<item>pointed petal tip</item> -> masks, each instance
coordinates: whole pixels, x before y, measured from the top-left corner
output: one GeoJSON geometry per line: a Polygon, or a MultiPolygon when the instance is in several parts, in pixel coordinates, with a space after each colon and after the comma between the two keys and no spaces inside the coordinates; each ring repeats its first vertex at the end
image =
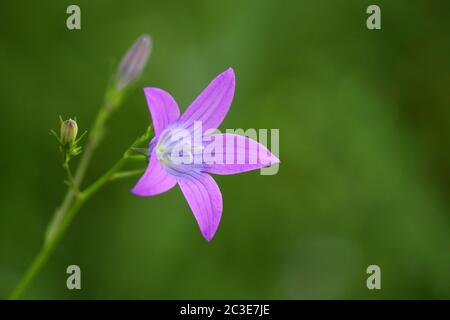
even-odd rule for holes
{"type": "MultiPolygon", "coordinates": [[[[156,87],[144,87],[143,90],[146,97],[154,97],[155,95],[159,96],[162,95],[170,97],[172,100],[173,98],[170,93],[166,91],[163,89],[156,87]]],[[[174,100],[173,102],[175,102],[174,100]]]]}
{"type": "Polygon", "coordinates": [[[202,235],[204,239],[208,242],[211,242],[213,240],[215,233],[211,234],[206,233],[202,232],[202,235]]]}
{"type": "Polygon", "coordinates": [[[272,165],[275,164],[281,163],[280,159],[276,156],[273,154],[272,153],[270,160],[270,161],[272,165]]]}
{"type": "Polygon", "coordinates": [[[134,195],[135,196],[142,197],[143,195],[139,193],[140,192],[136,190],[136,187],[134,187],[134,188],[130,190],[130,193],[134,195]]]}
{"type": "Polygon", "coordinates": [[[134,196],[143,197],[147,196],[147,195],[142,188],[139,187],[139,183],[137,183],[130,191],[134,196]]]}
{"type": "Polygon", "coordinates": [[[235,75],[234,71],[232,67],[229,67],[224,71],[219,74],[216,78],[217,79],[224,79],[231,80],[233,83],[235,80],[235,75]]]}
{"type": "Polygon", "coordinates": [[[235,77],[235,73],[233,68],[231,67],[230,67],[224,71],[223,74],[229,77],[234,79],[235,77]]]}
{"type": "Polygon", "coordinates": [[[144,95],[147,95],[147,92],[152,88],[150,87],[144,87],[143,89],[144,95]]]}
{"type": "Polygon", "coordinates": [[[143,90],[152,119],[152,123],[156,138],[168,125],[174,122],[178,119],[180,115],[180,111],[176,102],[172,96],[169,93],[162,89],[154,87],[144,87],[143,90]]]}
{"type": "Polygon", "coordinates": [[[211,242],[213,239],[214,238],[219,226],[219,224],[217,224],[214,229],[214,226],[212,229],[204,228],[202,229],[199,225],[200,229],[200,232],[202,236],[207,242],[211,242]]]}
{"type": "Polygon", "coordinates": [[[161,89],[154,87],[144,87],[143,90],[146,95],[152,93],[154,91],[156,91],[161,90],[161,89]]]}
{"type": "Polygon", "coordinates": [[[165,189],[148,190],[137,185],[130,190],[130,191],[134,196],[141,197],[150,197],[158,195],[166,192],[175,186],[173,185],[169,185],[165,187],[163,188],[165,189]]]}

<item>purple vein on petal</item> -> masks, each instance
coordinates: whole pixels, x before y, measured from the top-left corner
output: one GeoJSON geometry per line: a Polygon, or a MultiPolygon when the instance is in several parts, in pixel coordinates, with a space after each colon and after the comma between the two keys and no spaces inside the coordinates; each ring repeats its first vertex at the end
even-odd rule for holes
{"type": "Polygon", "coordinates": [[[171,95],[163,90],[161,89],[148,87],[143,89],[146,97],[148,106],[151,114],[153,126],[155,132],[155,136],[159,136],[164,129],[169,125],[177,120],[180,116],[180,112],[177,104],[171,95]]]}
{"type": "Polygon", "coordinates": [[[221,144],[222,146],[221,151],[215,155],[222,156],[221,163],[205,163],[204,170],[202,171],[214,174],[225,175],[235,174],[258,169],[278,163],[279,163],[279,159],[268,150],[265,146],[250,138],[243,136],[232,134],[216,134],[211,136],[213,139],[212,144],[221,144]],[[230,147],[226,142],[232,139],[234,144],[230,147]],[[241,159],[244,158],[244,163],[239,163],[238,159],[241,159]],[[255,161],[250,161],[250,159],[257,160],[255,161]],[[230,159],[234,160],[230,163],[230,159]]]}
{"type": "Polygon", "coordinates": [[[235,78],[233,70],[230,68],[215,78],[200,94],[192,103],[181,117],[179,122],[187,127],[192,125],[194,121],[202,121],[202,126],[204,131],[211,128],[214,129],[218,127],[225,117],[230,107],[234,94],[235,78]]]}
{"type": "Polygon", "coordinates": [[[151,196],[159,194],[168,191],[176,185],[176,179],[167,172],[163,166],[158,160],[154,150],[151,155],[149,164],[145,172],[136,184],[131,192],[138,196],[151,196]]]}
{"type": "Polygon", "coordinates": [[[177,179],[181,189],[190,207],[193,212],[198,224],[204,238],[209,241],[212,239],[219,225],[222,212],[222,198],[220,190],[212,177],[204,173],[190,173],[185,178],[180,177],[177,179]]]}

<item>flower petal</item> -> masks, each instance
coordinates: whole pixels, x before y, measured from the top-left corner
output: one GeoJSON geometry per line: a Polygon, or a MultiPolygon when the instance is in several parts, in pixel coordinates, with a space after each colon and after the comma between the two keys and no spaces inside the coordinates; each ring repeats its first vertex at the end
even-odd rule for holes
{"type": "Polygon", "coordinates": [[[149,164],[144,174],[137,183],[132,190],[132,193],[138,196],[151,196],[159,194],[168,191],[176,185],[176,179],[166,171],[164,167],[157,158],[155,150],[151,155],[149,164]]]}
{"type": "Polygon", "coordinates": [[[171,95],[162,89],[148,87],[143,89],[146,97],[148,106],[151,114],[153,126],[155,132],[155,136],[158,137],[161,132],[169,125],[177,120],[180,116],[180,112],[177,104],[171,95]]]}
{"type": "Polygon", "coordinates": [[[228,112],[234,95],[235,83],[235,77],[233,69],[229,68],[224,72],[211,81],[211,82],[192,103],[183,114],[180,119],[180,123],[182,123],[185,128],[193,125],[194,121],[201,121],[203,131],[210,129],[216,129],[221,123],[228,112]]]}
{"type": "Polygon", "coordinates": [[[203,157],[204,167],[203,171],[214,174],[227,175],[239,173],[258,169],[275,164],[281,161],[268,150],[265,146],[250,138],[243,136],[232,134],[215,134],[210,136],[211,142],[207,144],[204,150],[203,157]]]}
{"type": "Polygon", "coordinates": [[[219,188],[213,178],[207,174],[203,173],[191,172],[183,177],[177,177],[178,183],[196,219],[203,237],[208,241],[211,241],[215,234],[219,225],[222,213],[222,196],[219,188]]]}

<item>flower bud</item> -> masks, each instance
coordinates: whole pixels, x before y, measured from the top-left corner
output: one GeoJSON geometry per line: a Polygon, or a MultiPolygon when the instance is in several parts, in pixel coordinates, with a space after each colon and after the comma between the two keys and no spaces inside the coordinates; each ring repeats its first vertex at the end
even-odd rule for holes
{"type": "Polygon", "coordinates": [[[60,134],[60,141],[62,145],[71,144],[76,140],[77,135],[78,131],[78,127],[76,121],[72,120],[73,119],[70,119],[66,120],[61,123],[60,134]]]}
{"type": "Polygon", "coordinates": [[[132,82],[138,79],[142,72],[145,66],[149,56],[151,49],[151,38],[147,35],[141,35],[137,40],[122,59],[117,72],[116,79],[117,83],[116,84],[119,91],[123,89],[132,82]]]}

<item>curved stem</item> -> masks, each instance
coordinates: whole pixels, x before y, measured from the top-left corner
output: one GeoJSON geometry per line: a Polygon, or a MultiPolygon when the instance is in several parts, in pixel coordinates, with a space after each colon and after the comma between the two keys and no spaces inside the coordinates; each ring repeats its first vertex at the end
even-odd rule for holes
{"type": "Polygon", "coordinates": [[[65,201],[61,209],[62,221],[56,226],[51,235],[44,244],[40,251],[29,267],[19,283],[9,297],[9,299],[19,299],[26,288],[28,287],[56,247],[63,235],[82,205],[108,182],[109,182],[116,172],[120,170],[125,164],[129,160],[133,158],[132,153],[132,149],[149,139],[151,132],[149,127],[146,133],[140,137],[128,148],[120,159],[102,176],[94,182],[82,192],[80,192],[73,202],[69,206],[65,201]]]}
{"type": "Polygon", "coordinates": [[[74,194],[78,194],[79,192],[77,185],[75,183],[74,178],[71,171],[68,161],[65,161],[63,165],[64,170],[66,171],[67,179],[68,184],[74,194]]]}
{"type": "Polygon", "coordinates": [[[97,116],[94,124],[89,134],[88,140],[83,152],[77,169],[72,179],[72,186],[68,190],[60,207],[56,211],[46,230],[45,240],[46,244],[54,235],[55,230],[62,221],[65,214],[74,200],[80,194],[76,190],[80,190],[82,182],[87,170],[94,152],[97,147],[103,138],[105,124],[114,109],[118,107],[122,101],[121,97],[121,93],[112,88],[107,91],[104,102],[97,116]]]}
{"type": "Polygon", "coordinates": [[[124,171],[118,172],[111,176],[110,181],[113,181],[125,178],[133,177],[139,175],[141,175],[144,171],[144,169],[135,169],[137,170],[124,171]]]}
{"type": "Polygon", "coordinates": [[[14,300],[19,299],[24,291],[30,284],[43,266],[45,264],[49,257],[56,247],[62,235],[65,231],[69,225],[73,218],[80,208],[84,201],[84,198],[81,196],[77,198],[77,199],[67,211],[64,220],[61,224],[54,237],[52,241],[45,243],[40,251],[27,270],[25,274],[22,278],[19,283],[9,297],[9,299],[14,300]]]}

